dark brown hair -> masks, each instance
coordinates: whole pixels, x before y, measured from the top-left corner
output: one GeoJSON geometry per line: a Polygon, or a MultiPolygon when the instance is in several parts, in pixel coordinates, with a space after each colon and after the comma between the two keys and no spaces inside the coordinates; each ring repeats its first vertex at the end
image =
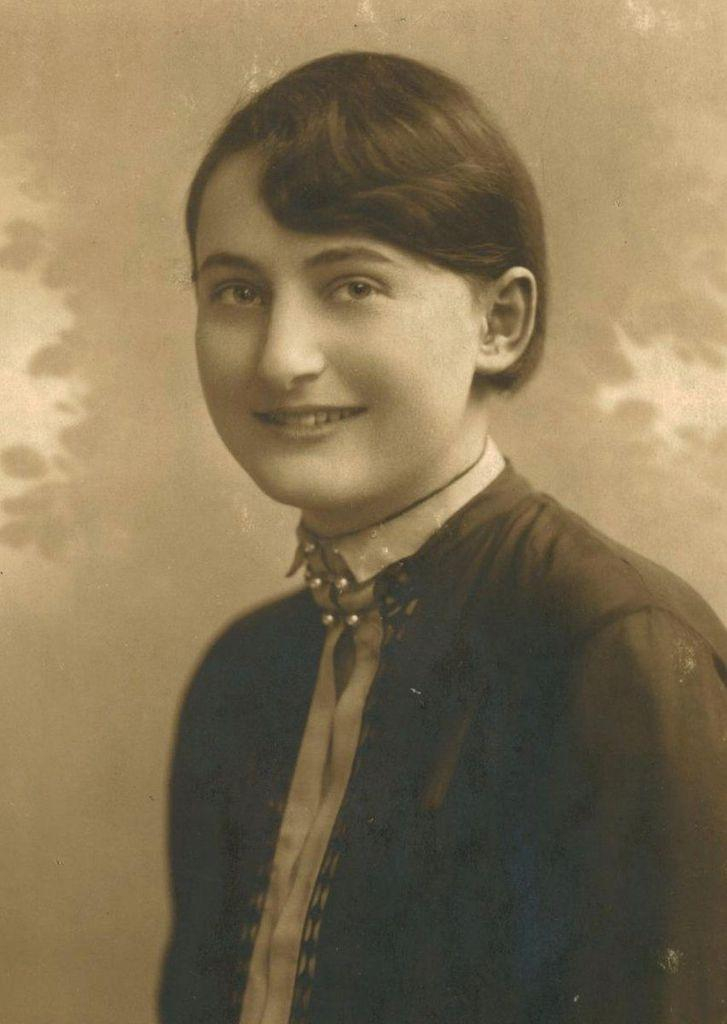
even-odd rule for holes
{"type": "Polygon", "coordinates": [[[259,93],[232,115],[207,152],[192,182],[187,203],[186,224],[194,261],[194,246],[202,194],[213,171],[227,156],[255,147],[263,156],[261,195],[277,222],[294,231],[318,234],[360,233],[398,247],[472,279],[494,279],[512,266],[525,266],[535,275],[539,292],[534,333],[527,350],[513,366],[489,379],[494,388],[513,391],[531,375],[542,353],[545,324],[547,281],[544,233],[539,202],[532,181],[521,160],[488,113],[459,82],[422,63],[396,55],[367,52],[351,52],[326,56],[294,69],[259,93]]]}

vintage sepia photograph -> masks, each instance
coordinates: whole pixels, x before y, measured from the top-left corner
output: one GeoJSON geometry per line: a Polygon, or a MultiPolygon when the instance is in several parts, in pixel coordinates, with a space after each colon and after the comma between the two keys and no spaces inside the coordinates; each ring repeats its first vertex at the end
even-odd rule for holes
{"type": "Polygon", "coordinates": [[[4,617],[2,872],[0,1020],[15,1024],[722,1024],[727,1022],[727,13],[716,0],[461,0],[318,0],[9,1],[2,9],[0,204],[0,580],[4,617]]]}

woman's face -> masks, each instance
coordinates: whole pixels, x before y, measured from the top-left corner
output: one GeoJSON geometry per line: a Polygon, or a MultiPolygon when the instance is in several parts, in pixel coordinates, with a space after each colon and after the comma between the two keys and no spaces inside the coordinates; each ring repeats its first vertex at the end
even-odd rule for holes
{"type": "Polygon", "coordinates": [[[311,527],[331,533],[357,528],[385,517],[447,481],[476,458],[484,443],[486,424],[482,389],[473,385],[484,317],[468,283],[459,276],[378,241],[358,236],[309,235],[292,232],[275,221],[258,193],[259,165],[253,152],[228,157],[214,172],[203,195],[196,244],[198,317],[197,345],[200,374],[211,415],[224,444],[261,489],[274,499],[303,509],[311,527]]]}

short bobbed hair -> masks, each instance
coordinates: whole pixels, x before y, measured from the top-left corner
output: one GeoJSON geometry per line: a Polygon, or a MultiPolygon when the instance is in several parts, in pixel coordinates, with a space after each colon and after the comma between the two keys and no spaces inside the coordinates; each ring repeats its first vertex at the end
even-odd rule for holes
{"type": "Polygon", "coordinates": [[[227,157],[253,148],[262,156],[261,196],[277,222],[293,231],[315,234],[361,234],[390,244],[475,281],[494,280],[512,266],[530,269],[539,285],[534,331],[528,348],[512,366],[488,379],[493,388],[512,392],[532,374],[542,354],[547,302],[547,270],[542,216],[536,191],[524,164],[489,114],[460,83],[428,65],[396,55],[370,52],[349,52],[324,56],[291,71],[254,96],[231,116],[205,155],[187,196],[186,224],[194,263],[196,233],[203,191],[215,169],[227,157]]]}

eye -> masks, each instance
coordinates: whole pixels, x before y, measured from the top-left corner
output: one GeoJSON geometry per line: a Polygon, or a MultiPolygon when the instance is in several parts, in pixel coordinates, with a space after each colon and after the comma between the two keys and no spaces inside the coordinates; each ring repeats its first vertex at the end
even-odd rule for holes
{"type": "Polygon", "coordinates": [[[334,289],[334,295],[342,301],[347,302],[353,302],[365,300],[377,293],[379,289],[372,283],[363,279],[352,279],[340,283],[334,289]]]}
{"type": "Polygon", "coordinates": [[[255,306],[262,303],[262,295],[260,289],[253,285],[241,283],[229,283],[220,285],[214,289],[211,296],[213,301],[221,305],[244,307],[255,306]]]}

